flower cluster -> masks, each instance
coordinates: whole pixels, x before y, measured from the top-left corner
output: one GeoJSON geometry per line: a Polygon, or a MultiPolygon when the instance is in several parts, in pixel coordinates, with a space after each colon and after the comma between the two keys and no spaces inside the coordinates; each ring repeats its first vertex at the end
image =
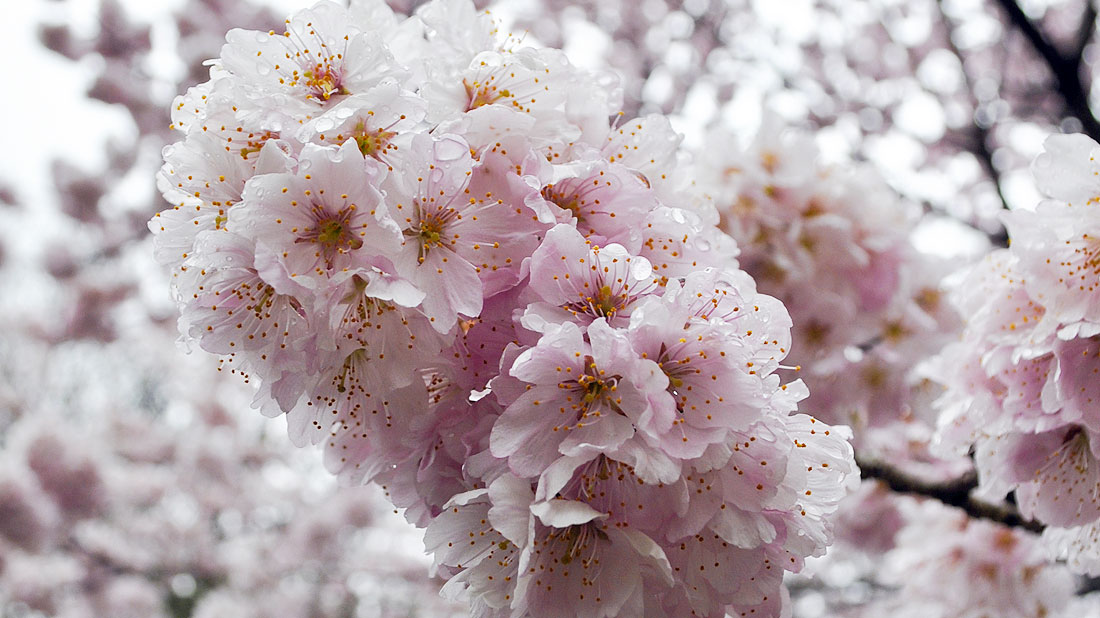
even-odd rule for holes
{"type": "Polygon", "coordinates": [[[942,411],[940,433],[944,448],[964,452],[973,447],[985,497],[1000,499],[1013,490],[1022,514],[1048,525],[1043,537],[1052,551],[1079,571],[1100,575],[1100,417],[1096,404],[1100,397],[1100,279],[1100,220],[1096,205],[1100,198],[1098,145],[1083,135],[1056,135],[1049,138],[1032,168],[1037,184],[1048,197],[1033,211],[1011,211],[1004,218],[1011,237],[1011,248],[995,251],[964,278],[952,298],[968,320],[962,339],[944,350],[931,369],[947,389],[939,401],[942,411]]]}
{"type": "MultiPolygon", "coordinates": [[[[116,331],[110,342],[82,340],[56,341],[56,333],[35,327],[38,322],[61,322],[67,310],[62,303],[33,300],[29,307],[3,306],[0,319],[13,326],[0,349],[0,485],[0,615],[33,618],[225,618],[322,618],[466,615],[463,605],[433,597],[435,583],[423,576],[429,562],[416,551],[416,535],[390,508],[377,487],[340,488],[311,455],[293,447],[282,433],[259,418],[231,413],[249,402],[252,390],[200,358],[182,358],[173,348],[174,324],[163,319],[163,301],[147,307],[130,293],[127,320],[114,322],[116,331]]],[[[127,284],[142,275],[131,267],[148,260],[148,247],[132,246],[108,262],[127,284]]],[[[33,269],[0,268],[0,288],[9,293],[37,274],[33,269]]],[[[122,313],[117,306],[103,317],[106,322],[122,313]]]]}
{"type": "Polygon", "coordinates": [[[863,615],[934,618],[996,616],[1019,618],[1038,616],[1065,616],[1088,615],[1095,607],[1084,613],[1071,607],[1075,584],[1074,575],[1063,565],[1050,563],[1034,535],[1022,530],[971,518],[959,511],[928,501],[912,506],[909,523],[897,538],[897,546],[887,554],[878,578],[881,583],[898,589],[896,593],[864,608],[863,615]]]}
{"type": "Polygon", "coordinates": [[[74,420],[31,409],[6,435],[7,441],[0,454],[0,611],[5,615],[142,618],[241,616],[338,617],[355,610],[378,616],[388,606],[395,612],[427,611],[439,616],[459,616],[459,607],[431,598],[420,561],[368,537],[370,528],[394,530],[403,522],[384,519],[383,502],[369,487],[338,491],[295,480],[286,463],[288,443],[244,429],[222,410],[209,409],[186,427],[128,409],[109,418],[74,420]]]}
{"type": "Polygon", "coordinates": [[[326,1],[290,17],[283,32],[231,31],[208,80],[175,102],[171,121],[186,139],[167,148],[158,185],[172,206],[151,220],[158,259],[171,269],[184,338],[224,358],[224,367],[260,382],[256,403],[267,415],[285,414],[294,442],[321,444],[328,469],[348,483],[378,483],[425,535],[447,594],[470,602],[480,616],[779,615],[783,605],[782,575],[824,551],[832,535],[827,518],[855,479],[847,431],[795,412],[807,389],[776,374],[790,346],[790,317],[780,301],[760,293],[737,265],[735,244],[717,228],[718,214],[692,187],[679,163],[679,137],[660,115],[624,121],[615,114],[622,102],[614,77],[578,71],[558,50],[533,48],[499,34],[495,21],[464,0],[436,0],[405,19],[378,1],[353,2],[349,9],[326,1]]]}
{"type": "Polygon", "coordinates": [[[776,116],[767,113],[755,138],[743,150],[722,145],[735,141],[724,131],[715,131],[700,164],[701,185],[712,193],[721,214],[721,226],[739,243],[741,267],[756,280],[761,291],[781,299],[793,319],[793,342],[786,362],[804,367],[802,375],[812,394],[807,406],[823,420],[852,425],[860,448],[867,454],[912,468],[924,476],[948,479],[968,469],[969,462],[930,462],[926,449],[933,432],[934,418],[914,366],[949,340],[959,321],[940,290],[940,278],[948,272],[948,264],[917,250],[911,239],[918,218],[913,204],[901,199],[870,166],[857,164],[829,165],[819,162],[819,151],[812,135],[786,128],[776,116]]]}

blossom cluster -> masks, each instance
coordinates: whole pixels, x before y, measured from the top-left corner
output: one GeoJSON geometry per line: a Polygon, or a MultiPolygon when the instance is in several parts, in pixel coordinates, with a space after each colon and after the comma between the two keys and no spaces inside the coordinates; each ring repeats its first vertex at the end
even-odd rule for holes
{"type": "Polygon", "coordinates": [[[1000,616],[1014,618],[1094,616],[1100,612],[1100,598],[1066,564],[1051,560],[1039,535],[1018,526],[984,519],[935,499],[893,491],[879,481],[866,481],[843,501],[834,521],[837,539],[827,556],[811,561],[801,573],[788,577],[788,585],[805,593],[791,596],[795,615],[811,618],[869,618],[892,616],[939,618],[1000,616]]]}
{"type": "Polygon", "coordinates": [[[934,618],[992,616],[1023,618],[1033,616],[1080,616],[1095,612],[1095,604],[1085,613],[1071,604],[1075,589],[1075,577],[1065,565],[1050,563],[1035,535],[1023,530],[968,517],[965,513],[927,500],[910,508],[908,525],[898,534],[896,547],[885,556],[878,578],[881,583],[897,589],[896,593],[863,609],[864,616],[906,616],[934,618]]]}
{"type": "Polygon", "coordinates": [[[412,523],[427,528],[425,541],[449,597],[467,599],[478,616],[780,615],[784,607],[782,576],[830,544],[829,516],[856,478],[848,431],[796,412],[807,387],[778,375],[791,341],[791,319],[780,300],[757,292],[753,280],[737,267],[735,243],[718,228],[719,215],[687,178],[676,133],[661,115],[622,120],[620,91],[613,76],[580,71],[558,50],[532,47],[499,33],[493,17],[462,0],[435,0],[407,19],[369,0],[344,7],[324,1],[287,19],[284,33],[231,30],[207,81],[176,99],[171,122],[186,138],[167,148],[158,184],[172,206],[152,219],[157,259],[171,270],[184,339],[223,357],[223,367],[259,383],[255,404],[270,416],[285,414],[295,444],[320,444],[328,469],[349,484],[378,483],[412,523]]]}
{"type": "MultiPolygon", "coordinates": [[[[260,419],[233,413],[234,408],[248,405],[252,390],[200,358],[181,358],[171,343],[176,335],[172,322],[163,320],[164,301],[145,304],[133,293],[101,317],[115,328],[112,341],[70,339],[58,343],[56,332],[38,328],[38,322],[63,322],[68,307],[45,294],[25,307],[6,305],[0,311],[0,321],[13,326],[0,349],[0,454],[0,615],[30,618],[175,618],[270,617],[302,618],[462,616],[465,608],[432,595],[437,584],[423,576],[429,562],[415,550],[416,536],[392,510],[377,487],[340,488],[317,462],[260,419]]],[[[127,284],[145,274],[131,267],[149,262],[144,242],[108,260],[110,265],[127,284]]],[[[0,290],[11,291],[45,288],[33,269],[0,267],[0,290]]]]}
{"type": "Polygon", "coordinates": [[[1098,281],[1100,222],[1096,209],[1100,188],[1098,181],[1100,146],[1084,135],[1056,135],[1048,138],[1032,169],[1037,184],[1047,197],[1034,211],[1015,210],[1003,216],[1011,241],[1010,248],[994,251],[970,271],[953,292],[953,300],[968,319],[961,340],[947,347],[932,363],[930,371],[947,389],[937,403],[942,410],[939,433],[944,451],[974,451],[983,495],[998,500],[1013,490],[1022,515],[1045,524],[1044,540],[1055,557],[1065,558],[1076,571],[1100,575],[1100,417],[1096,404],[1100,396],[1100,285],[1098,281]]]}
{"type": "Polygon", "coordinates": [[[948,479],[968,470],[969,461],[935,461],[926,451],[935,427],[928,390],[913,368],[951,339],[960,322],[940,288],[940,280],[949,270],[946,261],[918,250],[911,239],[919,217],[915,205],[900,198],[870,166],[851,163],[825,164],[812,134],[785,127],[776,115],[765,113],[762,125],[753,140],[742,148],[728,146],[736,141],[724,130],[714,131],[698,164],[701,185],[712,194],[721,215],[721,227],[739,243],[741,267],[755,279],[761,291],[781,299],[793,319],[791,352],[786,362],[803,367],[801,375],[812,393],[807,408],[824,420],[853,426],[857,445],[867,455],[897,464],[931,478],[948,479]]]}
{"type": "Polygon", "coordinates": [[[198,618],[284,616],[337,618],[354,609],[364,616],[408,615],[421,611],[440,616],[459,616],[458,607],[431,598],[420,561],[368,538],[370,527],[393,530],[398,521],[385,522],[381,499],[368,487],[339,491],[294,481],[288,465],[286,439],[258,441],[259,433],[240,427],[226,411],[210,408],[185,427],[129,409],[108,418],[72,420],[37,409],[6,431],[7,442],[0,453],[0,611],[7,615],[52,616],[60,618],[165,618],[182,615],[198,618]]]}

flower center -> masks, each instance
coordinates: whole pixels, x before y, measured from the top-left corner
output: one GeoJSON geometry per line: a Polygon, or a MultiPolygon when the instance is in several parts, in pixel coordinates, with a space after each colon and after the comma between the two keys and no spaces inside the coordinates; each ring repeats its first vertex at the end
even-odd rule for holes
{"type": "Polygon", "coordinates": [[[418,259],[422,264],[431,248],[445,248],[444,234],[449,217],[447,213],[432,212],[428,213],[421,212],[419,225],[409,229],[405,233],[406,237],[412,237],[416,239],[420,246],[418,259]]]}
{"type": "Polygon", "coordinates": [[[364,242],[350,231],[350,219],[354,209],[354,205],[341,209],[336,215],[327,212],[322,205],[314,205],[312,211],[317,218],[315,227],[307,228],[301,236],[294,243],[312,243],[320,246],[320,255],[324,260],[328,270],[335,268],[335,257],[359,249],[364,242]]]}
{"type": "Polygon", "coordinates": [[[378,160],[382,154],[395,147],[390,146],[390,142],[398,133],[380,128],[373,131],[368,131],[364,123],[361,121],[355,126],[355,140],[362,154],[366,157],[373,157],[378,160]]]}
{"type": "Polygon", "coordinates": [[[471,82],[464,78],[463,82],[468,100],[467,111],[495,103],[501,99],[513,97],[512,93],[507,89],[499,89],[493,82],[495,78],[491,77],[489,83],[484,84],[478,81],[471,82]]]}
{"type": "Polygon", "coordinates": [[[437,222],[426,222],[421,228],[419,234],[422,243],[426,249],[432,246],[442,246],[441,241],[441,231],[437,222]]]}
{"type": "Polygon", "coordinates": [[[355,362],[365,355],[365,350],[361,349],[357,349],[346,357],[339,372],[334,376],[333,381],[335,388],[338,393],[343,393],[347,391],[347,383],[350,370],[355,362]]]}
{"type": "Polygon", "coordinates": [[[280,137],[278,132],[264,131],[260,133],[249,133],[243,146],[240,147],[239,153],[242,158],[247,159],[251,154],[259,152],[267,141],[271,139],[276,139],[280,137]]]}
{"type": "Polygon", "coordinates": [[[694,370],[690,367],[691,357],[673,358],[672,353],[666,344],[662,342],[658,354],[656,362],[668,379],[666,390],[673,397],[678,413],[684,414],[683,408],[687,400],[686,396],[682,395],[679,391],[685,384],[683,376],[693,374],[694,370]]]}
{"type": "Polygon", "coordinates": [[[543,198],[570,212],[577,220],[577,225],[580,226],[583,222],[583,216],[581,208],[581,200],[575,191],[554,191],[554,185],[548,185],[541,190],[543,198]]]}
{"type": "Polygon", "coordinates": [[[339,74],[327,63],[316,63],[312,70],[307,70],[302,74],[305,79],[304,83],[308,91],[308,96],[326,101],[334,94],[348,94],[347,90],[342,86],[339,74]]]}
{"type": "MultiPolygon", "coordinates": [[[[556,539],[565,546],[563,555],[560,560],[563,565],[567,565],[577,558],[587,549],[591,549],[590,555],[594,557],[597,540],[608,541],[609,537],[594,521],[588,523],[570,526],[556,535],[556,539]]],[[[584,562],[589,562],[593,559],[589,557],[584,562]]],[[[550,537],[554,539],[555,533],[551,533],[550,537]]]]}
{"type": "Polygon", "coordinates": [[[326,245],[335,245],[339,244],[344,234],[344,230],[343,223],[338,220],[329,220],[324,222],[321,226],[317,236],[317,242],[326,245]]]}
{"type": "Polygon", "coordinates": [[[602,285],[593,296],[584,296],[582,301],[577,301],[566,304],[563,308],[577,312],[584,313],[597,317],[613,318],[620,310],[628,304],[629,296],[625,291],[617,295],[609,285],[602,285]]]}
{"type": "Polygon", "coordinates": [[[274,288],[270,285],[264,284],[258,299],[250,306],[245,308],[253,312],[257,319],[263,319],[268,313],[273,304],[274,299],[276,294],[274,288]]]}

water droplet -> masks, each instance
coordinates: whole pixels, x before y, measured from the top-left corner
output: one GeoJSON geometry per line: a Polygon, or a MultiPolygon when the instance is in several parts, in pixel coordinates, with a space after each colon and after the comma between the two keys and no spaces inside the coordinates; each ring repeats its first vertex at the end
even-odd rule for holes
{"type": "Polygon", "coordinates": [[[441,161],[452,161],[460,158],[469,151],[466,143],[458,138],[447,136],[435,143],[435,154],[437,159],[441,161]]]}
{"type": "Polygon", "coordinates": [[[631,266],[631,275],[636,280],[641,280],[648,279],[652,273],[652,268],[651,264],[647,259],[640,256],[638,256],[633,259],[631,266]]]}

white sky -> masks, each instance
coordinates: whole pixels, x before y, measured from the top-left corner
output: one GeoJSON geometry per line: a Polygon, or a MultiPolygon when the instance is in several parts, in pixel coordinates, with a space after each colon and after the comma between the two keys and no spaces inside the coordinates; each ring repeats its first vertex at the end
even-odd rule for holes
{"type": "MultiPolygon", "coordinates": [[[[87,99],[84,93],[95,74],[94,59],[87,57],[78,64],[44,49],[37,41],[38,24],[73,20],[81,33],[92,34],[96,29],[97,0],[30,0],[5,2],[5,18],[0,21],[0,57],[5,59],[4,95],[0,97],[0,133],[3,137],[0,153],[0,180],[17,186],[21,197],[28,203],[51,199],[48,170],[49,160],[58,154],[84,168],[97,169],[103,164],[105,140],[110,136],[129,137],[134,133],[125,111],[87,99]]],[[[153,21],[182,4],[182,0],[122,0],[136,20],[153,21]]],[[[312,4],[312,0],[268,0],[282,12],[312,4]]]]}

